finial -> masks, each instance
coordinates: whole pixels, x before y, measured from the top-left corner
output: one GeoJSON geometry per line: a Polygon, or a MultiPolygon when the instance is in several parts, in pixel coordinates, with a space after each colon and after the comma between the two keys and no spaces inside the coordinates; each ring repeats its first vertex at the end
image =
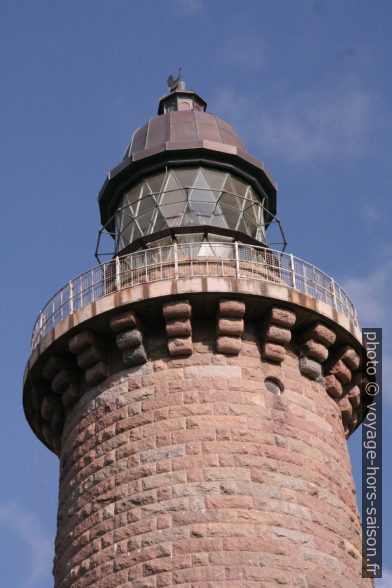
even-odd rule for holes
{"type": "Polygon", "coordinates": [[[167,79],[167,84],[171,92],[175,91],[178,87],[179,84],[181,80],[181,77],[182,67],[179,67],[177,79],[174,79],[172,73],[167,79]]]}

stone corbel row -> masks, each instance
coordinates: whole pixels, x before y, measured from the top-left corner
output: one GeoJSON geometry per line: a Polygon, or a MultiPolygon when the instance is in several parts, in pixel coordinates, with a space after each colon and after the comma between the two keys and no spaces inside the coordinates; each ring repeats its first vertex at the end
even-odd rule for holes
{"type": "Polygon", "coordinates": [[[366,383],[360,373],[354,373],[352,382],[346,389],[345,395],[339,400],[339,404],[341,411],[343,424],[346,436],[348,437],[351,432],[355,429],[361,417],[361,388],[366,383]]]}
{"type": "Polygon", "coordinates": [[[179,301],[169,302],[163,304],[163,315],[166,327],[166,332],[168,339],[168,352],[170,356],[174,357],[191,355],[193,351],[191,317],[192,315],[192,308],[189,300],[183,300],[179,301]]]}
{"type": "Polygon", "coordinates": [[[238,300],[224,300],[219,301],[216,331],[216,348],[219,353],[234,355],[239,355],[241,348],[242,337],[244,330],[245,303],[238,300]]]}
{"type": "Polygon", "coordinates": [[[323,376],[323,371],[322,364],[328,359],[330,346],[334,344],[336,339],[336,335],[331,329],[320,323],[316,323],[300,335],[301,344],[299,354],[300,352],[299,367],[300,371],[311,379],[316,380],[323,376]]]}
{"type": "MultiPolygon", "coordinates": [[[[61,434],[66,410],[71,408],[79,399],[84,390],[105,380],[110,374],[108,341],[85,329],[68,339],[69,355],[50,355],[42,369],[44,381],[34,389],[36,410],[40,413],[42,433],[48,445],[58,452],[60,447],[61,434]]],[[[336,333],[323,323],[316,323],[298,335],[299,348],[299,368],[301,373],[323,385],[328,393],[340,406],[343,424],[347,435],[354,430],[360,418],[362,378],[360,372],[360,357],[354,349],[348,346],[335,348],[336,333]]],[[[265,361],[281,364],[285,358],[296,321],[296,313],[283,307],[273,306],[264,319],[261,328],[261,338],[262,354],[265,361]]],[[[148,359],[144,342],[142,324],[134,311],[123,311],[111,317],[110,326],[124,366],[133,366],[146,363],[148,359]]],[[[218,303],[216,323],[216,348],[218,353],[237,356],[241,350],[246,305],[242,300],[222,298],[218,303]]],[[[169,355],[173,357],[190,356],[193,350],[191,317],[192,309],[189,300],[179,300],[162,304],[169,355]]]]}
{"type": "Polygon", "coordinates": [[[116,345],[122,353],[122,362],[127,366],[131,366],[147,363],[147,356],[143,342],[142,327],[139,319],[134,312],[128,311],[116,315],[111,319],[110,324],[111,329],[115,334],[116,345]]]}
{"type": "Polygon", "coordinates": [[[339,403],[344,428],[347,436],[355,429],[360,418],[361,391],[362,379],[360,371],[361,359],[357,352],[350,346],[346,346],[335,348],[336,334],[331,329],[320,323],[316,323],[300,335],[301,344],[300,349],[299,368],[302,373],[312,379],[320,381],[324,386],[328,394],[339,403]]]}
{"type": "Polygon", "coordinates": [[[89,330],[85,329],[69,339],[68,346],[70,352],[76,356],[77,365],[83,373],[83,377],[84,381],[88,386],[92,386],[96,385],[108,377],[109,373],[108,359],[108,355],[106,350],[104,341],[89,330]]]}
{"type": "Polygon", "coordinates": [[[343,425],[347,436],[355,429],[360,419],[361,403],[361,389],[365,382],[360,371],[361,363],[361,359],[357,352],[349,346],[346,346],[336,350],[327,367],[327,374],[325,378],[325,386],[328,393],[338,401],[341,410],[343,425]]]}
{"type": "MultiPolygon", "coordinates": [[[[94,386],[105,380],[111,374],[108,359],[107,343],[87,328],[68,339],[68,348],[72,356],[54,354],[49,356],[41,371],[43,378],[48,382],[35,386],[33,392],[36,397],[37,410],[43,420],[41,428],[42,434],[46,442],[55,452],[59,454],[61,443],[61,434],[65,417],[65,411],[72,408],[86,388],[94,386]]],[[[144,363],[148,360],[143,344],[140,323],[134,312],[124,312],[116,315],[110,322],[111,328],[115,335],[116,345],[122,352],[122,361],[126,366],[144,363]]]]}
{"type": "Polygon", "coordinates": [[[286,355],[286,349],[291,340],[292,336],[291,330],[296,322],[296,317],[295,313],[283,308],[277,307],[273,307],[264,320],[262,327],[262,353],[265,360],[281,364],[286,355]]]}
{"type": "Polygon", "coordinates": [[[59,451],[61,442],[61,436],[65,415],[64,409],[71,404],[71,399],[75,398],[75,401],[80,397],[80,377],[76,367],[69,358],[59,355],[51,355],[45,363],[42,369],[42,375],[47,382],[47,384],[40,406],[40,413],[44,422],[42,426],[42,433],[45,440],[57,453],[59,451]]]}

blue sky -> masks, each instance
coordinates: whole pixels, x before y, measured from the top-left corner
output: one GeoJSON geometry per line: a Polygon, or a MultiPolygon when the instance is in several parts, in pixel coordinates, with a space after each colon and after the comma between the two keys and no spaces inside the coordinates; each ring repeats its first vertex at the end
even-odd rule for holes
{"type": "MultiPolygon", "coordinates": [[[[1,459],[3,475],[0,490],[0,533],[2,585],[12,588],[51,588],[52,547],[56,521],[58,460],[36,441],[24,420],[21,405],[21,379],[28,353],[31,328],[41,306],[69,279],[95,264],[94,253],[99,221],[96,196],[108,170],[120,162],[132,132],[156,112],[158,97],[166,92],[165,78],[182,64],[185,81],[208,101],[208,110],[233,124],[253,155],[263,160],[279,184],[278,207],[291,252],[317,265],[345,286],[358,308],[362,326],[384,328],[384,580],[377,586],[392,587],[391,508],[387,495],[392,476],[387,448],[392,441],[391,419],[392,393],[390,388],[392,347],[389,301],[392,284],[391,193],[392,89],[390,71],[392,43],[392,3],[387,0],[243,0],[177,0],[133,2],[126,0],[2,0],[0,23],[0,130],[3,274],[2,299],[2,364],[1,459]]],[[[360,432],[349,442],[360,495],[360,432]]]]}

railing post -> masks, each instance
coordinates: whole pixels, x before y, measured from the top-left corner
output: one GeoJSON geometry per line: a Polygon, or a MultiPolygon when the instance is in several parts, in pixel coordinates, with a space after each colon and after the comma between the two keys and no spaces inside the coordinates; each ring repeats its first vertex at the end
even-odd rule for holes
{"type": "Polygon", "coordinates": [[[64,289],[61,289],[60,294],[60,320],[63,320],[64,318],[64,304],[63,299],[64,289]]]}
{"type": "Polygon", "coordinates": [[[179,274],[178,271],[178,245],[176,241],[175,241],[173,245],[174,261],[174,275],[175,279],[178,279],[179,274]]]}
{"type": "Polygon", "coordinates": [[[136,272],[134,266],[134,257],[132,253],[130,253],[128,259],[130,259],[130,266],[131,286],[133,286],[135,282],[136,272]]]}
{"type": "Polygon", "coordinates": [[[74,303],[73,296],[74,294],[73,283],[71,279],[68,284],[69,290],[69,315],[72,315],[74,311],[74,303]]]}
{"type": "Polygon", "coordinates": [[[38,342],[43,335],[43,331],[45,323],[45,316],[43,312],[41,310],[39,317],[39,333],[38,342]]]}
{"type": "Polygon", "coordinates": [[[294,258],[292,254],[290,254],[290,262],[292,275],[292,279],[293,289],[296,289],[296,282],[295,271],[294,258]]]}
{"type": "Polygon", "coordinates": [[[238,243],[236,240],[234,243],[235,256],[236,272],[236,276],[239,280],[241,276],[240,271],[240,263],[239,256],[238,243]]]}
{"type": "Polygon", "coordinates": [[[116,256],[115,261],[115,280],[116,290],[120,290],[121,288],[121,269],[119,256],[116,256]]]}
{"type": "Polygon", "coordinates": [[[331,280],[332,294],[333,302],[333,306],[336,310],[337,308],[337,303],[336,292],[335,283],[332,277],[331,280]]]}

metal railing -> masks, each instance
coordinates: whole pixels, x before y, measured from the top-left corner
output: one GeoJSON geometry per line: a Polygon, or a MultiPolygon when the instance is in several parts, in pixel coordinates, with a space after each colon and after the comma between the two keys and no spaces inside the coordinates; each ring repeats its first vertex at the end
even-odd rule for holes
{"type": "Polygon", "coordinates": [[[34,325],[31,346],[32,350],[37,346],[40,340],[62,320],[89,304],[111,293],[131,286],[158,281],[199,276],[219,276],[266,281],[284,285],[318,300],[321,300],[358,324],[356,310],[344,290],[329,276],[314,266],[290,254],[265,248],[237,243],[230,244],[201,242],[197,243],[177,244],[138,251],[119,257],[95,267],[71,280],[49,300],[40,313],[34,325]]]}

